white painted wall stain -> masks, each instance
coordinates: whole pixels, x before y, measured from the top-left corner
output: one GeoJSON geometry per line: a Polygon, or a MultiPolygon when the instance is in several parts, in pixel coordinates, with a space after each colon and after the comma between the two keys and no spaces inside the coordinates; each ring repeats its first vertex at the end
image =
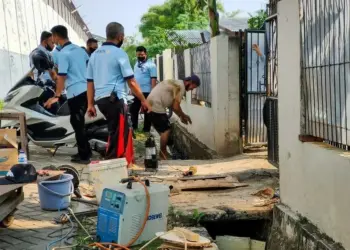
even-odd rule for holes
{"type": "MultiPolygon", "coordinates": [[[[37,47],[40,42],[40,38],[41,32],[45,30],[49,31],[54,26],[60,24],[66,26],[68,29],[70,40],[74,43],[80,46],[84,46],[87,37],[76,22],[72,21],[72,26],[55,10],[43,0],[0,0],[0,87],[0,99],[4,98],[9,90],[23,75],[29,71],[29,55],[31,51],[37,47]],[[78,27],[74,30],[71,26],[78,27]]],[[[71,15],[70,11],[65,12],[71,15]]],[[[69,20],[74,20],[71,16],[69,20]]]]}

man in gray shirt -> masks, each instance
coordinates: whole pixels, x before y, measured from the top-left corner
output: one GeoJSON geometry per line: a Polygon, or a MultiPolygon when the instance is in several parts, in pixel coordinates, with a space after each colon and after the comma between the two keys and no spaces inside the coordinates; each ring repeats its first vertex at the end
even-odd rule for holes
{"type": "Polygon", "coordinates": [[[200,86],[200,80],[198,76],[194,75],[188,77],[183,80],[166,80],[156,85],[153,89],[149,95],[147,99],[150,104],[152,108],[152,112],[149,114],[151,123],[155,129],[160,135],[160,158],[164,160],[168,158],[166,147],[169,139],[170,131],[170,123],[168,117],[166,113],[166,108],[172,108],[175,113],[180,118],[182,123],[187,124],[189,123],[192,124],[191,118],[183,112],[180,105],[182,98],[185,94],[186,91],[190,91],[200,86]]]}

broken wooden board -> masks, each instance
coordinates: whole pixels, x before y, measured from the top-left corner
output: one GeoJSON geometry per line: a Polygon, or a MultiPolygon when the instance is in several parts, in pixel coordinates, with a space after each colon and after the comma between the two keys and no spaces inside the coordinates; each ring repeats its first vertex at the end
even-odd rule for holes
{"type": "Polygon", "coordinates": [[[229,176],[223,179],[208,179],[204,180],[200,179],[196,180],[179,180],[173,183],[172,182],[172,187],[175,189],[183,191],[196,190],[205,190],[220,189],[224,189],[235,188],[244,187],[248,186],[248,184],[242,183],[239,182],[236,178],[229,176]]]}
{"type": "MultiPolygon", "coordinates": [[[[180,246],[184,247],[185,243],[184,244],[184,239],[173,232],[166,234],[162,233],[164,232],[162,232],[156,233],[156,237],[157,236],[161,237],[159,238],[165,241],[165,243],[169,243],[176,246],[180,246]]],[[[211,241],[208,239],[204,237],[200,236],[199,241],[197,242],[188,242],[187,240],[187,247],[193,247],[201,249],[202,248],[211,246],[211,241]]]]}
{"type": "Polygon", "coordinates": [[[217,179],[223,179],[229,177],[226,175],[196,175],[187,177],[179,178],[179,180],[200,180],[217,179]]]}

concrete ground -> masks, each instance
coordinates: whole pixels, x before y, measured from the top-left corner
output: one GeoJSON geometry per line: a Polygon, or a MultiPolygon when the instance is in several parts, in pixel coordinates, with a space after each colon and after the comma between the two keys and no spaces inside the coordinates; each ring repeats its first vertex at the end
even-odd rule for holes
{"type": "MultiPolygon", "coordinates": [[[[209,161],[162,161],[156,177],[166,178],[180,175],[179,171],[174,169],[186,170],[190,166],[197,166],[198,171],[197,175],[224,174],[234,176],[240,181],[248,184],[247,187],[217,191],[198,191],[184,192],[170,197],[171,206],[177,211],[182,213],[191,215],[195,211],[199,211],[215,220],[231,214],[235,214],[239,217],[246,216],[266,216],[271,210],[272,206],[257,207],[255,206],[261,199],[251,195],[256,191],[268,187],[274,188],[278,186],[277,170],[266,161],[266,153],[258,153],[250,155],[243,155],[226,159],[209,161]]],[[[67,227],[55,224],[53,220],[61,215],[61,212],[44,212],[40,207],[36,184],[31,184],[24,187],[25,199],[18,207],[18,211],[15,214],[15,221],[11,227],[7,229],[0,229],[0,250],[3,249],[44,249],[48,243],[59,238],[71,229],[61,229],[67,227]],[[57,230],[53,235],[50,234],[57,230]]],[[[80,173],[83,180],[88,180],[88,175],[87,166],[72,164],[70,162],[70,156],[76,152],[75,149],[65,148],[59,149],[54,158],[47,150],[31,145],[31,163],[38,169],[51,165],[58,166],[68,164],[75,166],[80,173]]],[[[145,137],[143,137],[134,143],[136,151],[135,154],[138,166],[142,163],[142,157],[144,150],[144,143],[145,137]]],[[[64,245],[62,241],[59,245],[64,245]]]]}

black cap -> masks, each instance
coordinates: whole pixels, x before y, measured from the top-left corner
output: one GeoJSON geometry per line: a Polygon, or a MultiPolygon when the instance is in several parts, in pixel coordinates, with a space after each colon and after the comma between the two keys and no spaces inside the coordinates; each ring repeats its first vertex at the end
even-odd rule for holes
{"type": "Polygon", "coordinates": [[[185,78],[184,80],[186,81],[190,81],[195,84],[196,84],[197,87],[201,86],[200,85],[200,78],[196,75],[194,74],[190,76],[185,78]]]}
{"type": "Polygon", "coordinates": [[[14,184],[29,183],[33,182],[37,180],[37,174],[36,170],[33,165],[29,164],[18,164],[11,167],[11,168],[6,175],[6,176],[0,178],[0,185],[7,185],[14,184]]]}

